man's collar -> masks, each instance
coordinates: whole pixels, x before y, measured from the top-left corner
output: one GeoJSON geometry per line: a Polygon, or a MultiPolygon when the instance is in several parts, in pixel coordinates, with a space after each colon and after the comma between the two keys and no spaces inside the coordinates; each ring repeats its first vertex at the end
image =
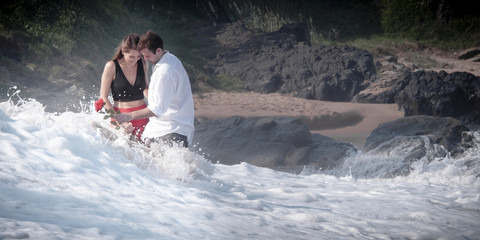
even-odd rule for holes
{"type": "Polygon", "coordinates": [[[163,53],[160,57],[156,63],[156,64],[160,62],[165,55],[170,51],[166,50],[163,50],[162,49],[163,53]]]}

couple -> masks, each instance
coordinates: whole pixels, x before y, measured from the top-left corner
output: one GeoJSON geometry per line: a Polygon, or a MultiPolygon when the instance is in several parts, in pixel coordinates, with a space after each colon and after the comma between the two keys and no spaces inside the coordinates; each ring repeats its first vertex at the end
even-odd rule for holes
{"type": "Polygon", "coordinates": [[[124,127],[126,131],[130,132],[140,140],[144,140],[147,144],[151,142],[164,142],[170,145],[177,142],[184,147],[188,147],[192,140],[194,132],[194,109],[192,93],[189,78],[182,64],[178,58],[164,49],[162,37],[150,31],[140,37],[136,34],[127,35],[119,45],[114,56],[113,60],[107,62],[105,66],[101,81],[100,97],[103,101],[106,109],[113,109],[120,112],[113,118],[124,127]],[[148,60],[154,67],[149,83],[148,79],[148,71],[144,60],[148,60]],[[113,106],[107,98],[111,90],[114,103],[113,106]],[[143,98],[147,99],[148,105],[143,98]]]}

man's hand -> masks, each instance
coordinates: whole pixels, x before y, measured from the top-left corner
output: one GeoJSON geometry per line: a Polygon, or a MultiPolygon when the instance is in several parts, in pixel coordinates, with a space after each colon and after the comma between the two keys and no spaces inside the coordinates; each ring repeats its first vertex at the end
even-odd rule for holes
{"type": "Polygon", "coordinates": [[[118,113],[120,114],[116,114],[114,117],[115,120],[120,123],[123,123],[131,121],[133,119],[130,113],[118,113]]]}

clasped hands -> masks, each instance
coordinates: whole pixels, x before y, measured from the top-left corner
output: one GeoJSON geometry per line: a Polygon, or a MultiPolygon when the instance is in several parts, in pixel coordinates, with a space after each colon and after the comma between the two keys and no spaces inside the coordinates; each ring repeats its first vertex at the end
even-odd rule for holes
{"type": "Polygon", "coordinates": [[[134,119],[132,117],[129,113],[119,113],[115,115],[114,118],[118,123],[123,123],[128,122],[134,119]]]}
{"type": "Polygon", "coordinates": [[[133,131],[133,125],[130,123],[128,122],[131,121],[133,119],[130,115],[129,113],[117,113],[114,117],[115,121],[116,121],[123,126],[122,127],[126,130],[125,131],[129,132],[133,131]]]}

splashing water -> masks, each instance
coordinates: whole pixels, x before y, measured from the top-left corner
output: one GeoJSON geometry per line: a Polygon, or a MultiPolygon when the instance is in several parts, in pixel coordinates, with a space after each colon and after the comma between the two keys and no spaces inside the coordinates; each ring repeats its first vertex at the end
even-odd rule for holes
{"type": "Polygon", "coordinates": [[[35,99],[19,100],[16,104],[9,101],[0,103],[0,239],[250,239],[478,239],[480,228],[479,133],[470,131],[473,146],[457,157],[438,157],[443,149],[425,139],[403,139],[395,150],[388,153],[382,151],[363,153],[346,160],[342,166],[325,172],[307,172],[297,175],[256,167],[246,163],[230,166],[210,163],[207,158],[192,150],[153,144],[149,149],[140,143],[132,142],[120,131],[114,129],[93,110],[93,102],[81,103],[81,112],[48,113],[35,99]],[[402,156],[412,153],[414,144],[423,144],[430,151],[424,157],[413,162],[404,162],[402,156]],[[397,169],[408,168],[408,174],[397,174],[397,169]]]}

